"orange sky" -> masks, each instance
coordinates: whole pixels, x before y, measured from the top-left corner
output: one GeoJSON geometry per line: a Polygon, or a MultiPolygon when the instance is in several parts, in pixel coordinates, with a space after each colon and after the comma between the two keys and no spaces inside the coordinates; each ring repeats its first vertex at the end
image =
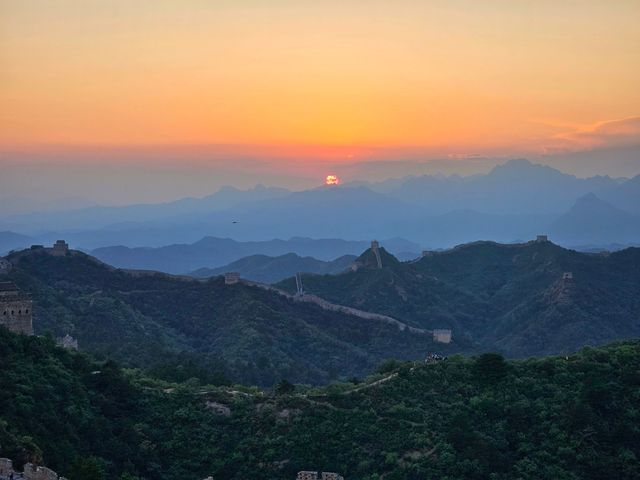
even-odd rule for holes
{"type": "Polygon", "coordinates": [[[279,145],[292,155],[340,155],[366,158],[369,148],[416,149],[435,154],[464,155],[470,153],[508,154],[599,147],[612,143],[640,143],[640,27],[640,1],[408,0],[381,1],[225,0],[0,0],[0,147],[30,148],[51,145],[138,145],[183,144],[241,145],[254,155],[279,145]]]}

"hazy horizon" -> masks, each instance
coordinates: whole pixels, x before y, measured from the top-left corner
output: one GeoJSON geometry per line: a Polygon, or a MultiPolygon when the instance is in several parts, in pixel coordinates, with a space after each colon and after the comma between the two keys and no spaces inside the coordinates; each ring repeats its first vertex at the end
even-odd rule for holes
{"type": "Polygon", "coordinates": [[[0,3],[0,106],[0,197],[30,197],[40,203],[77,196],[101,204],[165,201],[187,196],[204,196],[227,184],[245,188],[259,183],[298,190],[320,184],[327,174],[336,174],[345,181],[372,181],[428,173],[480,173],[511,158],[527,158],[581,177],[603,175],[631,177],[640,173],[640,31],[635,20],[640,17],[640,2],[618,1],[614,9],[605,1],[474,2],[469,0],[316,2],[281,0],[266,2],[140,0],[136,1],[11,0],[0,3]]]}
{"type": "Polygon", "coordinates": [[[523,158],[581,178],[601,175],[616,178],[632,178],[640,173],[640,147],[601,149],[543,156],[450,156],[446,158],[391,158],[381,155],[370,160],[331,161],[319,159],[304,162],[289,158],[247,158],[231,155],[232,161],[228,162],[223,158],[211,159],[211,150],[206,147],[176,147],[176,154],[161,153],[150,147],[133,150],[106,148],[94,152],[89,146],[46,159],[40,154],[0,152],[3,174],[0,178],[0,198],[23,202],[26,210],[41,203],[61,201],[64,208],[72,207],[74,198],[82,208],[90,204],[113,205],[165,202],[187,197],[202,197],[213,193],[226,185],[246,190],[259,184],[297,191],[320,186],[327,174],[338,174],[342,183],[357,182],[375,182],[415,175],[460,175],[465,176],[489,172],[494,167],[510,160],[523,158]],[[274,172],[274,163],[286,168],[287,174],[274,172]],[[87,160],[78,164],[80,158],[87,160]]]}

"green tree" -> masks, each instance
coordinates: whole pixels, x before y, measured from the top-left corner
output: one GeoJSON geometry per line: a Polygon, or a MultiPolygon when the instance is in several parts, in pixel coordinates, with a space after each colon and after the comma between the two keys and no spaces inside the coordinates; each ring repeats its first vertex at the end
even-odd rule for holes
{"type": "Polygon", "coordinates": [[[476,359],[475,369],[477,374],[481,379],[489,381],[496,381],[506,376],[508,367],[507,363],[502,355],[495,353],[484,353],[476,359]]]}
{"type": "Polygon", "coordinates": [[[78,457],[71,466],[71,470],[69,475],[71,480],[106,480],[106,474],[104,461],[97,457],[92,456],[88,457],[78,457]]]}
{"type": "Polygon", "coordinates": [[[140,477],[138,477],[127,472],[125,472],[120,476],[120,480],[140,480],[140,477]]]}
{"type": "Polygon", "coordinates": [[[275,389],[277,395],[284,395],[292,393],[295,391],[295,387],[292,383],[285,379],[282,379],[277,385],[275,389]]]}

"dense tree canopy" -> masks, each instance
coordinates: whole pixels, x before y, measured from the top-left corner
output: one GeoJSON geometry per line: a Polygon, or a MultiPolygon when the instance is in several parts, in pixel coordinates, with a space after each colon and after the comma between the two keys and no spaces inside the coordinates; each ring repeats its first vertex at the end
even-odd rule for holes
{"type": "Polygon", "coordinates": [[[298,385],[293,390],[283,381],[278,392],[238,386],[207,386],[192,378],[182,383],[163,382],[123,368],[112,362],[98,362],[85,355],[56,348],[50,339],[19,336],[0,330],[0,454],[14,458],[18,462],[39,461],[74,480],[120,476],[152,479],[217,478],[236,480],[249,478],[292,479],[301,468],[340,472],[348,479],[517,479],[631,479],[640,478],[640,342],[632,341],[601,348],[587,348],[575,355],[510,362],[493,353],[467,359],[456,356],[435,364],[389,362],[376,374],[358,383],[335,383],[323,388],[298,385]]]}

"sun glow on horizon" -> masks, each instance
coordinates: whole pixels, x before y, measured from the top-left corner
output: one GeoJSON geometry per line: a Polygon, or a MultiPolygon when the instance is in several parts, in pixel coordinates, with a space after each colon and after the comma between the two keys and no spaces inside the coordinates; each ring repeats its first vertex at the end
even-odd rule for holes
{"type": "Polygon", "coordinates": [[[331,186],[334,185],[339,185],[340,181],[337,175],[329,174],[331,175],[327,175],[325,179],[325,185],[331,186]]]}

